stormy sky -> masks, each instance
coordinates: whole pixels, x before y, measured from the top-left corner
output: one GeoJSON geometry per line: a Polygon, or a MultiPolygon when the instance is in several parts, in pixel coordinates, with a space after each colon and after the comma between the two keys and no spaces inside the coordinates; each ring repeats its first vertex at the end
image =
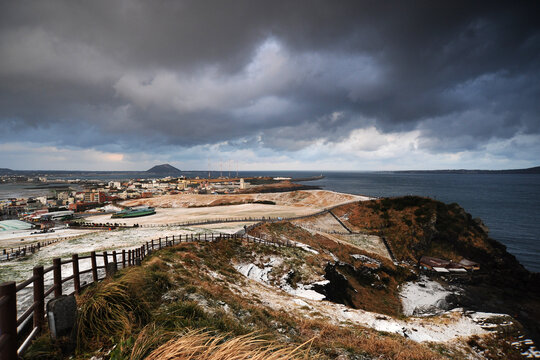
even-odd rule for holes
{"type": "Polygon", "coordinates": [[[231,160],[242,170],[288,169],[309,170],[372,170],[470,168],[494,169],[539,166],[540,137],[540,1],[475,2],[467,1],[202,1],[1,1],[0,11],[0,167],[21,169],[142,170],[165,161],[186,170],[212,168],[231,160]]]}

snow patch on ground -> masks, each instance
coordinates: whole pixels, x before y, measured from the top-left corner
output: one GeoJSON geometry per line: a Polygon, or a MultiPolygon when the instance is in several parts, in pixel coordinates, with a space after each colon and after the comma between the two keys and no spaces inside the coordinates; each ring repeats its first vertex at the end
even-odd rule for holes
{"type": "Polygon", "coordinates": [[[381,314],[366,311],[359,309],[352,309],[345,306],[327,301],[315,301],[308,299],[299,299],[274,290],[270,287],[264,286],[257,282],[252,282],[242,287],[234,285],[230,287],[246,298],[263,299],[262,304],[272,309],[293,312],[307,318],[313,318],[313,312],[317,312],[317,318],[321,317],[336,325],[351,324],[372,328],[376,330],[392,333],[407,337],[416,342],[446,342],[477,335],[481,336],[489,333],[484,327],[492,319],[496,319],[495,323],[500,322],[500,317],[507,317],[511,324],[511,319],[506,315],[487,313],[478,313],[464,312],[460,309],[452,310],[441,315],[428,318],[424,317],[414,317],[403,320],[397,319],[381,314]]]}
{"type": "Polygon", "coordinates": [[[289,241],[295,246],[311,253],[318,255],[319,253],[319,252],[313,249],[313,248],[306,244],[299,242],[293,241],[289,241]]]}
{"type": "Polygon", "coordinates": [[[261,268],[256,265],[252,263],[248,264],[238,265],[236,267],[237,271],[238,271],[248,278],[263,283],[269,284],[269,280],[268,275],[272,270],[274,266],[281,264],[281,259],[272,257],[269,261],[265,263],[263,268],[261,268]]]}
{"type": "Polygon", "coordinates": [[[381,262],[377,260],[361,254],[354,254],[350,256],[357,260],[361,261],[366,264],[376,265],[377,267],[377,268],[381,266],[381,262]]]}
{"type": "Polygon", "coordinates": [[[312,290],[314,285],[326,285],[330,281],[326,280],[311,284],[307,284],[297,283],[296,289],[291,286],[287,281],[290,274],[286,274],[281,278],[280,283],[280,288],[284,291],[294,296],[301,297],[307,299],[319,301],[326,299],[325,295],[319,293],[313,290],[312,290]]]}
{"type": "MultiPolygon", "coordinates": [[[[246,264],[239,264],[235,265],[236,270],[238,271],[248,278],[263,284],[271,286],[269,279],[269,275],[275,266],[280,265],[283,261],[279,258],[270,258],[270,260],[264,264],[264,267],[262,268],[252,263],[246,264]]],[[[307,299],[319,301],[325,299],[325,295],[319,293],[313,290],[314,285],[325,285],[330,282],[327,280],[316,282],[312,284],[307,284],[297,283],[294,289],[287,281],[291,274],[286,274],[280,279],[279,288],[291,295],[307,299]]]]}
{"type": "Polygon", "coordinates": [[[418,281],[405,283],[401,288],[400,295],[404,314],[407,316],[418,315],[432,315],[441,313],[445,311],[447,305],[445,300],[448,295],[452,294],[452,292],[446,289],[440,284],[423,276],[418,281]]]}

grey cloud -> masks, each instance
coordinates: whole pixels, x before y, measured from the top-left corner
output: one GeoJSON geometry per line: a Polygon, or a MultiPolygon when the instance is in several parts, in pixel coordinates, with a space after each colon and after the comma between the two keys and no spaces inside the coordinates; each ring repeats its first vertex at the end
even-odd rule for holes
{"type": "Polygon", "coordinates": [[[157,146],[191,146],[224,142],[241,144],[244,138],[249,143],[286,151],[298,150],[318,141],[340,141],[356,128],[374,124],[382,132],[421,129],[423,147],[433,152],[477,149],[495,139],[508,139],[519,133],[539,134],[540,128],[538,99],[540,95],[540,5],[536,2],[435,2],[301,1],[155,1],[132,1],[92,1],[2,2],[0,6],[0,123],[8,131],[0,137],[4,141],[15,135],[39,140],[38,133],[46,134],[48,141],[68,146],[152,149],[157,146]]]}

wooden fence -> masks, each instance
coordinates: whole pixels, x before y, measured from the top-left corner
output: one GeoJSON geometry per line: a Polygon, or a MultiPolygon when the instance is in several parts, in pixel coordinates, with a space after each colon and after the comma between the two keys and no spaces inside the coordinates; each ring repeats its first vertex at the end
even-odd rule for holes
{"type": "Polygon", "coordinates": [[[61,240],[57,238],[58,239],[47,240],[49,241],[43,241],[13,248],[6,248],[1,250],[0,257],[0,261],[5,260],[9,260],[14,259],[18,257],[27,255],[29,253],[34,253],[43,247],[57,242],[61,240]]]}
{"type": "Polygon", "coordinates": [[[294,242],[280,242],[257,238],[248,234],[240,234],[204,233],[206,234],[169,236],[148,241],[140,247],[118,251],[98,253],[92,252],[88,255],[73,254],[70,259],[55,258],[50,267],[37,266],[33,268],[33,276],[28,279],[17,284],[13,281],[0,284],[0,360],[15,360],[22,355],[31,343],[41,332],[45,325],[45,302],[48,297],[59,298],[66,290],[67,282],[73,285],[72,294],[79,294],[83,288],[112,274],[118,269],[140,264],[143,259],[152,251],[186,242],[213,242],[219,239],[233,238],[266,245],[296,247],[294,242]],[[28,308],[21,310],[22,314],[18,316],[17,301],[17,295],[31,285],[33,286],[32,303],[28,308]],[[72,264],[72,274],[66,277],[62,277],[62,265],[72,264]],[[52,284],[49,288],[45,289],[45,275],[52,272],[52,284]],[[80,270],[81,260],[90,260],[90,268],[80,270]],[[81,282],[83,276],[88,278],[88,282],[81,282]],[[103,265],[98,265],[98,259],[102,259],[103,265]]]}

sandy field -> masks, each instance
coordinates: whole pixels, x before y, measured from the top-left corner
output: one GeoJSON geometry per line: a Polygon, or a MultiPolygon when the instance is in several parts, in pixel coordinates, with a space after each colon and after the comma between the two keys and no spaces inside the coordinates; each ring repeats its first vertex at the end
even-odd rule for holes
{"type": "Polygon", "coordinates": [[[199,221],[211,219],[244,218],[260,218],[264,217],[283,218],[313,214],[325,208],[348,202],[368,199],[364,197],[321,190],[308,190],[282,193],[230,195],[197,195],[189,194],[167,195],[153,198],[132,200],[123,202],[122,205],[129,206],[151,206],[156,208],[156,214],[148,216],[129,219],[112,219],[110,214],[105,214],[87,217],[87,222],[104,223],[113,222],[124,223],[128,225],[138,224],[143,225],[161,225],[199,221]],[[276,205],[249,203],[254,201],[274,201],[276,205]],[[234,203],[239,205],[222,205],[234,203]]]}
{"type": "Polygon", "coordinates": [[[214,219],[219,220],[219,219],[236,218],[241,219],[249,217],[255,218],[270,217],[289,217],[301,215],[307,215],[317,211],[311,208],[305,207],[253,204],[243,204],[241,205],[217,206],[208,207],[192,208],[175,207],[177,208],[156,208],[156,214],[142,217],[122,219],[112,219],[110,214],[90,216],[85,219],[89,222],[100,223],[116,222],[129,225],[137,224],[142,225],[147,225],[156,224],[160,225],[191,222],[214,219]]]}
{"type": "Polygon", "coordinates": [[[246,203],[256,201],[272,201],[281,206],[306,207],[317,210],[348,202],[362,200],[368,200],[368,197],[354,195],[322,190],[303,190],[297,191],[278,193],[252,194],[207,195],[189,194],[167,195],[152,198],[131,200],[123,202],[122,205],[131,206],[145,205],[154,207],[167,208],[189,207],[196,206],[217,206],[229,203],[246,203]]]}

